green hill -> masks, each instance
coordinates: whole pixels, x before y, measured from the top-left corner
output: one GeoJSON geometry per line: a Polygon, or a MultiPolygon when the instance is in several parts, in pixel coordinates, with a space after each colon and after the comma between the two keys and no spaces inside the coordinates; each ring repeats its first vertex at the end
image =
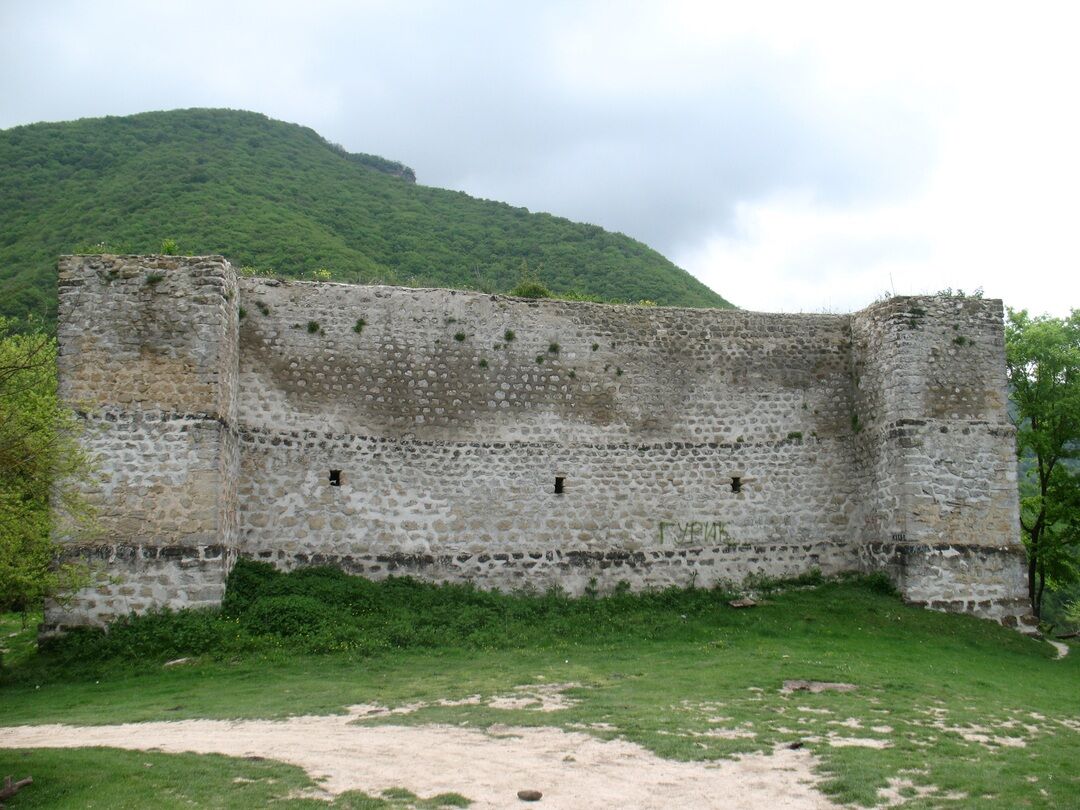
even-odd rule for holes
{"type": "Polygon", "coordinates": [[[104,241],[112,252],[156,252],[165,238],[176,239],[182,253],[221,253],[240,265],[252,265],[293,277],[327,267],[336,280],[509,290],[528,272],[557,293],[577,292],[602,298],[690,306],[730,306],[724,299],[643,243],[598,227],[416,183],[409,167],[376,156],[351,154],[309,129],[248,112],[196,109],[14,127],[0,134],[0,314],[15,315],[53,311],[56,256],[86,250],[104,241]]]}

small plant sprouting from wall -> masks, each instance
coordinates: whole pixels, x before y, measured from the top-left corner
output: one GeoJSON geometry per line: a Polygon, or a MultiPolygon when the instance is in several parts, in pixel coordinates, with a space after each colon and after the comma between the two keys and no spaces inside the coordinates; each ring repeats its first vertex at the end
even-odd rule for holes
{"type": "Polygon", "coordinates": [[[965,298],[980,299],[984,298],[984,290],[980,287],[968,293],[961,288],[954,290],[950,287],[935,292],[934,297],[947,298],[958,298],[963,299],[965,298]]]}
{"type": "Polygon", "coordinates": [[[352,329],[356,334],[361,334],[367,324],[366,320],[362,317],[357,319],[352,329]]]}
{"type": "Polygon", "coordinates": [[[250,278],[278,278],[277,273],[271,268],[262,268],[254,266],[246,265],[238,268],[237,272],[240,276],[250,278]]]}
{"type": "Polygon", "coordinates": [[[616,367],[616,369],[615,373],[617,377],[621,377],[623,375],[623,371],[620,367],[616,367]]]}
{"type": "Polygon", "coordinates": [[[576,369],[572,369],[568,372],[568,376],[572,379],[576,377],[576,369]]]}
{"type": "Polygon", "coordinates": [[[545,355],[537,355],[535,359],[537,364],[543,364],[545,359],[545,355]]]}
{"type": "Polygon", "coordinates": [[[241,305],[238,309],[238,318],[241,320],[245,319],[247,315],[247,310],[241,305]]]}
{"type": "Polygon", "coordinates": [[[257,301],[256,305],[258,309],[263,316],[268,316],[270,313],[270,309],[268,305],[261,301],[257,301]]]}
{"type": "Polygon", "coordinates": [[[594,342],[591,347],[591,351],[596,352],[599,348],[599,344],[594,342]]]}
{"type": "Polygon", "coordinates": [[[799,431],[792,431],[787,434],[787,440],[801,441],[803,438],[803,433],[799,431]]]}
{"type": "Polygon", "coordinates": [[[515,340],[516,335],[513,330],[507,329],[504,334],[504,342],[508,344],[515,340]]]}
{"type": "Polygon", "coordinates": [[[914,306],[909,309],[907,324],[908,328],[913,330],[918,328],[922,318],[926,317],[927,311],[921,307],[914,306]]]}
{"type": "Polygon", "coordinates": [[[311,275],[313,280],[317,282],[327,282],[332,280],[333,276],[332,271],[324,267],[322,268],[318,268],[312,271],[311,275]]]}
{"type": "Polygon", "coordinates": [[[555,342],[549,343],[548,352],[551,354],[558,354],[560,349],[559,343],[555,342]]]}
{"type": "Polygon", "coordinates": [[[160,253],[164,255],[178,255],[179,251],[179,246],[176,240],[171,238],[162,239],[160,246],[160,253]]]}
{"type": "Polygon", "coordinates": [[[852,413],[851,420],[851,424],[852,430],[855,434],[859,434],[862,430],[862,426],[859,417],[858,413],[852,413]]]}
{"type": "Polygon", "coordinates": [[[485,358],[481,358],[478,363],[479,368],[487,368],[488,366],[488,362],[485,358]]]}
{"type": "Polygon", "coordinates": [[[163,273],[155,272],[151,272],[145,278],[145,284],[152,287],[164,280],[165,276],[163,273]]]}
{"type": "Polygon", "coordinates": [[[310,320],[307,324],[306,329],[309,334],[319,333],[321,330],[320,324],[314,320],[310,320]]]}
{"type": "Polygon", "coordinates": [[[509,295],[519,297],[531,299],[545,299],[553,297],[551,291],[544,285],[534,280],[523,280],[516,285],[509,293],[509,295]]]}
{"type": "Polygon", "coordinates": [[[464,342],[466,338],[466,334],[460,331],[455,333],[454,337],[455,341],[460,342],[464,342]]]}
{"type": "Polygon", "coordinates": [[[959,335],[954,338],[953,343],[959,347],[963,347],[967,345],[971,345],[973,341],[963,335],[959,335]]]}

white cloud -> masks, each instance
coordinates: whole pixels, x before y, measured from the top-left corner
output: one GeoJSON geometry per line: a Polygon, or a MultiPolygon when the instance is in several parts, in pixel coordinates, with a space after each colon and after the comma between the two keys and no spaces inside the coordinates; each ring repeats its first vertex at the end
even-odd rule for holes
{"type": "Polygon", "coordinates": [[[352,150],[379,153],[415,166],[419,180],[603,225],[651,243],[739,305],[765,309],[859,308],[892,285],[898,293],[979,287],[1013,305],[1058,312],[1080,302],[1080,253],[1071,234],[1080,218],[1080,128],[1074,99],[1080,56],[1074,42],[1079,13],[1069,4],[798,2],[568,2],[533,4],[421,2],[134,2],[0,3],[0,125],[190,106],[247,108],[307,125],[352,150]]]}

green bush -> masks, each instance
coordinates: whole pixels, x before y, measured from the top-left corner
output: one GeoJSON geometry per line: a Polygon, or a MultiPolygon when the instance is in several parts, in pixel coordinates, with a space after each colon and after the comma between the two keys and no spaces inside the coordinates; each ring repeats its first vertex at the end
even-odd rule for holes
{"type": "Polygon", "coordinates": [[[519,297],[533,299],[545,299],[553,297],[551,292],[546,286],[536,281],[526,280],[518,283],[515,287],[510,290],[509,295],[519,297]]]}
{"type": "Polygon", "coordinates": [[[253,636],[277,636],[304,652],[327,652],[359,649],[365,642],[364,636],[346,613],[311,596],[292,594],[291,595],[262,597],[256,600],[241,618],[241,625],[253,636]]]}
{"type": "Polygon", "coordinates": [[[312,597],[300,595],[264,596],[256,600],[241,617],[241,625],[253,635],[275,635],[285,638],[308,636],[325,631],[337,624],[348,623],[348,617],[338,610],[312,597]]]}
{"type": "Polygon", "coordinates": [[[175,611],[165,608],[139,615],[130,615],[112,622],[106,632],[99,628],[74,628],[61,635],[43,640],[39,648],[50,658],[66,666],[78,667],[113,659],[125,659],[133,661],[155,661],[227,650],[247,649],[251,644],[236,623],[223,620],[216,609],[188,609],[175,611]]]}
{"type": "Polygon", "coordinates": [[[239,558],[228,577],[226,590],[222,602],[222,614],[227,617],[238,617],[249,609],[259,597],[270,594],[281,593],[279,586],[286,576],[271,564],[239,558]]]}

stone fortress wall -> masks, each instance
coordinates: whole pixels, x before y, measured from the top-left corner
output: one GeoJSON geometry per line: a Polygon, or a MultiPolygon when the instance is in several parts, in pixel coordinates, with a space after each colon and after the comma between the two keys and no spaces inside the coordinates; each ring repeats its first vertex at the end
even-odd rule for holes
{"type": "Polygon", "coordinates": [[[1019,542],[1013,429],[1007,420],[1001,303],[974,299],[893,298],[853,315],[792,315],[524,300],[477,293],[240,278],[221,257],[79,256],[60,261],[60,375],[62,395],[85,416],[86,438],[104,476],[87,492],[100,509],[94,538],[71,539],[70,555],[99,563],[115,577],[79,592],[69,607],[49,606],[45,629],[105,621],[136,609],[216,604],[238,553],[282,566],[332,564],[373,578],[404,573],[437,581],[467,580],[490,588],[609,588],[624,580],[636,587],[741,582],[747,575],[790,576],[810,571],[886,570],[910,601],[1016,624],[1027,611],[1023,551],[1019,542]]]}

